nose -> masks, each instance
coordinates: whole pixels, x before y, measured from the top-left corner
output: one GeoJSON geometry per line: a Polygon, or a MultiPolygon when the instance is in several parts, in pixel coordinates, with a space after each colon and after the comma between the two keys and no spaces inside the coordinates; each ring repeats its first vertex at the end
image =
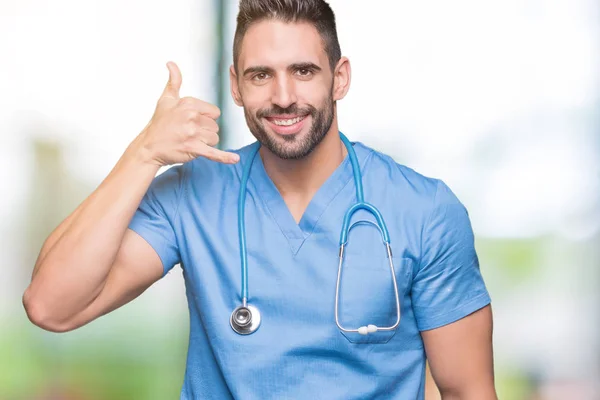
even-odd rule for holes
{"type": "Polygon", "coordinates": [[[272,103],[277,105],[282,108],[286,108],[297,102],[297,97],[295,91],[295,85],[293,79],[289,79],[289,77],[281,76],[276,81],[273,87],[272,100],[271,98],[272,103]]]}

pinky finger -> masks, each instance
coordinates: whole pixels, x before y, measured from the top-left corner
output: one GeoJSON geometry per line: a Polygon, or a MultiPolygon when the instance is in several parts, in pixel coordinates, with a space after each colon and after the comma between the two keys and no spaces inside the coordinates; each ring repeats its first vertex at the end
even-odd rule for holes
{"type": "Polygon", "coordinates": [[[205,144],[201,144],[197,152],[198,155],[220,163],[233,164],[237,163],[239,160],[239,155],[235,154],[235,153],[223,151],[209,146],[205,144]]]}

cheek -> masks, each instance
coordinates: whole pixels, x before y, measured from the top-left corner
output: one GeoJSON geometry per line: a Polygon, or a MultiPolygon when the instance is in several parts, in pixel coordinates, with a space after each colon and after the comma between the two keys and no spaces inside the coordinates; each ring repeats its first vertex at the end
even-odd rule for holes
{"type": "Polygon", "coordinates": [[[240,88],[242,94],[244,98],[253,99],[267,98],[270,94],[271,89],[269,83],[267,82],[259,85],[251,83],[245,80],[240,88]]]}
{"type": "Polygon", "coordinates": [[[326,100],[331,96],[332,84],[331,80],[324,76],[305,82],[297,82],[296,89],[299,100],[302,99],[315,106],[323,105],[326,100]]]}
{"type": "Polygon", "coordinates": [[[246,87],[240,94],[241,100],[243,107],[251,112],[255,113],[255,111],[262,108],[266,108],[270,106],[270,96],[268,90],[264,87],[250,86],[252,87],[246,87]]]}

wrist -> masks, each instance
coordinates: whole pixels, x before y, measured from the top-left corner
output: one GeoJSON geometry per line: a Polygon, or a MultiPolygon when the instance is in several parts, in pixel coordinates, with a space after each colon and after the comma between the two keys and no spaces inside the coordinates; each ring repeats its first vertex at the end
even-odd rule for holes
{"type": "Polygon", "coordinates": [[[143,175],[146,175],[146,170],[149,175],[154,176],[157,174],[161,166],[153,157],[153,155],[149,148],[144,143],[141,133],[127,148],[118,163],[116,167],[121,170],[124,168],[129,169],[133,168],[143,175]]]}
{"type": "Polygon", "coordinates": [[[158,170],[162,165],[155,160],[154,154],[151,147],[146,143],[144,139],[146,134],[144,130],[139,134],[127,148],[123,157],[134,163],[147,166],[153,167],[158,170]]]}

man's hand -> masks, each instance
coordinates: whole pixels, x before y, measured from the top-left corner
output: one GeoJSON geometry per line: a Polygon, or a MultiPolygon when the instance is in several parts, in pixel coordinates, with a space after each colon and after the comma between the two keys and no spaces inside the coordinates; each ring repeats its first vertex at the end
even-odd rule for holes
{"type": "Polygon", "coordinates": [[[153,247],[139,235],[127,227],[160,167],[177,163],[184,163],[200,156],[221,162],[234,163],[238,161],[237,155],[212,148],[218,141],[218,127],[215,120],[220,115],[216,106],[191,98],[180,99],[181,74],[175,63],[167,63],[170,73],[169,82],[159,100],[151,121],[130,145],[113,169],[100,185],[78,208],[54,230],[44,243],[35,265],[31,283],[23,294],[23,303],[28,316],[33,323],[49,331],[62,332],[77,328],[131,301],[162,276],[164,269],[162,261],[153,247]]]}
{"type": "Polygon", "coordinates": [[[214,105],[192,97],[180,98],[179,93],[182,81],[181,73],[176,63],[170,62],[166,64],[169,70],[169,80],[158,102],[152,119],[141,133],[137,140],[144,150],[149,162],[159,166],[164,166],[179,163],[184,163],[201,156],[221,163],[235,163],[239,161],[239,156],[233,153],[222,151],[215,148],[219,141],[218,133],[219,129],[216,119],[220,116],[220,109],[214,105]]]}

